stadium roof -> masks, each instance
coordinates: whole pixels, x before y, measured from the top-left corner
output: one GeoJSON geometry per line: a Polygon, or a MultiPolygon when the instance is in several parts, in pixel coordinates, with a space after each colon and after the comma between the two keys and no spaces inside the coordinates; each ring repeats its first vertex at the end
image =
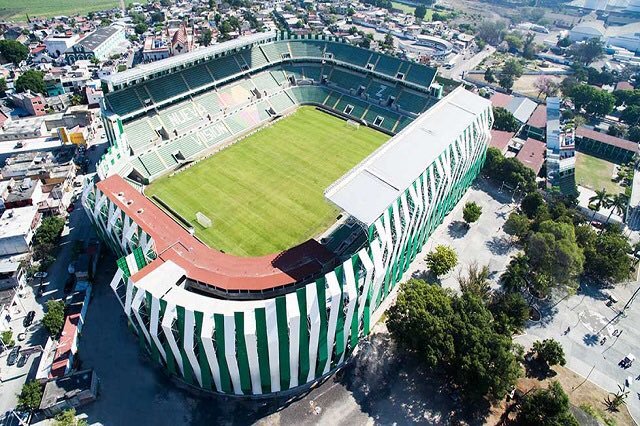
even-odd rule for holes
{"type": "Polygon", "coordinates": [[[151,201],[129,184],[120,176],[115,174],[99,182],[96,186],[153,239],[158,257],[150,264],[132,277],[137,282],[165,262],[170,261],[186,271],[186,275],[191,279],[227,291],[263,291],[300,282],[322,271],[324,267],[334,260],[333,254],[315,240],[310,240],[283,252],[259,257],[240,257],[220,252],[207,246],[188,232],[151,201]]]}
{"type": "Polygon", "coordinates": [[[459,87],[418,118],[348,173],[329,187],[325,192],[325,196],[332,202],[358,220],[369,226],[406,190],[466,128],[470,126],[478,114],[491,107],[491,102],[459,87]]]}
{"type": "Polygon", "coordinates": [[[128,70],[107,76],[102,80],[109,84],[118,85],[134,81],[142,78],[148,75],[171,69],[181,65],[189,64],[205,58],[210,58],[218,54],[234,49],[243,47],[258,42],[276,37],[276,31],[270,32],[258,33],[197,49],[193,51],[147,64],[142,64],[128,70]]]}

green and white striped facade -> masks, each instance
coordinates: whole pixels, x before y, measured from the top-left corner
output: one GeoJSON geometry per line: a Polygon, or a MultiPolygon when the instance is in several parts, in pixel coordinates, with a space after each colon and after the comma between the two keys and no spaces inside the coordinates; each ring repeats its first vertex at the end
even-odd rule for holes
{"type": "MultiPolygon", "coordinates": [[[[368,229],[368,243],[357,252],[343,259],[335,269],[309,282],[287,287],[286,291],[262,292],[261,298],[227,299],[191,292],[182,285],[190,273],[172,261],[157,262],[156,245],[152,237],[125,214],[115,201],[103,193],[95,184],[87,186],[83,194],[83,204],[101,236],[121,258],[111,284],[141,344],[155,362],[176,378],[194,387],[225,394],[246,395],[263,395],[295,390],[304,385],[312,384],[338,367],[356,350],[359,340],[367,336],[390,302],[399,282],[434,230],[457,203],[478,174],[483,164],[493,118],[490,102],[457,88],[371,156],[381,156],[403,138],[420,135],[422,143],[431,144],[430,137],[439,151],[425,161],[420,172],[404,188],[395,188],[398,194],[372,222],[360,220],[368,229]],[[442,132],[421,126],[429,121],[443,127],[442,132]],[[131,278],[145,268],[153,269],[138,279],[131,278]]],[[[353,178],[353,170],[342,179],[353,178]]]]}

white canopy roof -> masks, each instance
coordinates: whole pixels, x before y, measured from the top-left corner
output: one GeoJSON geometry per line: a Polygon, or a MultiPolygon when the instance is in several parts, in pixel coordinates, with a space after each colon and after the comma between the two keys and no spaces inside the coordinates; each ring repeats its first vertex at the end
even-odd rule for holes
{"type": "Polygon", "coordinates": [[[325,192],[326,198],[358,220],[369,226],[406,190],[465,129],[471,125],[477,115],[491,107],[491,102],[460,87],[456,89],[395,136],[349,172],[329,187],[325,192]]]}

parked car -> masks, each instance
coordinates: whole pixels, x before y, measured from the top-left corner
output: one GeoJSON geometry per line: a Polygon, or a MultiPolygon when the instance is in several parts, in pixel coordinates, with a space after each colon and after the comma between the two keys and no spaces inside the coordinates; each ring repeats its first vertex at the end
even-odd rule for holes
{"type": "Polygon", "coordinates": [[[18,345],[12,348],[7,358],[7,365],[11,366],[15,364],[18,358],[21,347],[18,345]]]}
{"type": "Polygon", "coordinates": [[[23,321],[23,325],[25,328],[30,326],[33,322],[35,315],[35,310],[34,312],[33,310],[28,312],[23,321]]]}
{"type": "Polygon", "coordinates": [[[26,353],[21,355],[17,363],[17,367],[21,368],[26,365],[27,362],[31,354],[32,353],[26,353]]]}
{"type": "Polygon", "coordinates": [[[47,277],[48,275],[48,273],[43,271],[44,272],[37,272],[33,274],[34,278],[39,278],[43,279],[47,277]]]}

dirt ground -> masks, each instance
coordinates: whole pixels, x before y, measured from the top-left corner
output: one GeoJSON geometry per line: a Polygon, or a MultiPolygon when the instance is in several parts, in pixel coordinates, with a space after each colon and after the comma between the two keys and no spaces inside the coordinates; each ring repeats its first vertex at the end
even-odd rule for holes
{"type": "MultiPolygon", "coordinates": [[[[538,97],[538,89],[535,89],[534,82],[542,76],[540,75],[524,75],[517,80],[516,80],[512,89],[513,91],[528,96],[538,97]]],[[[545,76],[549,78],[559,84],[562,80],[564,76],[550,75],[545,76]]]]}
{"type": "MultiPolygon", "coordinates": [[[[607,411],[605,400],[609,393],[587,380],[583,377],[564,367],[557,366],[552,368],[557,374],[552,377],[548,377],[541,381],[534,377],[524,377],[519,380],[516,387],[523,393],[535,388],[546,388],[551,381],[555,380],[559,382],[569,397],[571,403],[574,407],[582,407],[583,409],[588,406],[587,410],[596,415],[602,424],[615,424],[619,426],[635,424],[626,407],[623,405],[618,412],[613,412],[607,411]]],[[[500,423],[501,417],[509,405],[504,401],[492,410],[490,415],[486,420],[485,424],[490,425],[495,425],[500,423]]]]}

